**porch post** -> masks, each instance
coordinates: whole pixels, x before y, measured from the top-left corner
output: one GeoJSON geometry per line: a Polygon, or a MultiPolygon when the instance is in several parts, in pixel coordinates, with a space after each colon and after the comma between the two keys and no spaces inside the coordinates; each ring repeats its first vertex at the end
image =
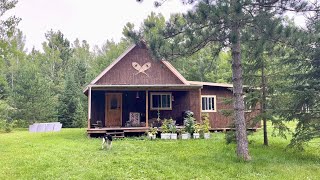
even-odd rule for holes
{"type": "Polygon", "coordinates": [[[148,90],[146,90],[146,127],[148,127],[148,99],[149,101],[148,94],[148,90]]]}
{"type": "Polygon", "coordinates": [[[91,94],[92,90],[91,92],[91,86],[89,86],[88,97],[88,129],[89,129],[91,125],[90,126],[91,122],[90,124],[91,118],[91,94]]]}

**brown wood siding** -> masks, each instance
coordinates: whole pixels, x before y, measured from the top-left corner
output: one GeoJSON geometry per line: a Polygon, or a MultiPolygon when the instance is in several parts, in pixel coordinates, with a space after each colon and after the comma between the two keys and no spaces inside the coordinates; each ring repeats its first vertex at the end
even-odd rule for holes
{"type": "MultiPolygon", "coordinates": [[[[203,112],[209,114],[209,116],[211,128],[230,128],[232,124],[233,120],[233,116],[232,115],[227,117],[222,113],[223,109],[228,111],[233,110],[233,106],[231,102],[231,104],[227,104],[226,102],[227,98],[229,100],[233,98],[233,96],[232,91],[225,88],[220,87],[204,86],[201,92],[201,95],[216,95],[216,106],[217,112],[203,112]]],[[[253,125],[252,124],[252,118],[254,118],[258,113],[257,109],[256,111],[249,112],[245,112],[246,122],[247,120],[248,127],[260,127],[260,123],[253,125]]]]}
{"type": "Polygon", "coordinates": [[[99,85],[120,84],[140,85],[165,84],[183,84],[183,82],[172,73],[162,62],[153,60],[146,47],[141,47],[137,46],[132,49],[129,53],[104,75],[95,83],[99,85]],[[132,66],[132,62],[135,62],[142,66],[146,63],[151,62],[151,67],[144,72],[147,74],[140,73],[132,66]]]}
{"type": "Polygon", "coordinates": [[[190,90],[188,93],[188,101],[190,105],[190,110],[194,113],[194,117],[198,123],[199,122],[201,121],[201,113],[200,109],[201,105],[200,103],[201,91],[200,89],[195,89],[197,90],[190,90]]]}
{"type": "MultiPolygon", "coordinates": [[[[172,103],[172,110],[160,110],[160,118],[162,119],[167,118],[172,118],[177,121],[176,122],[177,124],[182,125],[183,123],[182,113],[187,110],[190,110],[190,108],[188,100],[188,92],[186,91],[173,91],[172,94],[173,98],[174,96],[174,100],[172,103]]],[[[149,119],[153,118],[157,118],[157,115],[158,111],[156,110],[149,110],[149,119]]],[[[151,97],[150,95],[150,92],[161,92],[159,91],[150,91],[149,94],[149,101],[151,97]]],[[[149,106],[150,108],[150,104],[149,102],[149,106]]]]}

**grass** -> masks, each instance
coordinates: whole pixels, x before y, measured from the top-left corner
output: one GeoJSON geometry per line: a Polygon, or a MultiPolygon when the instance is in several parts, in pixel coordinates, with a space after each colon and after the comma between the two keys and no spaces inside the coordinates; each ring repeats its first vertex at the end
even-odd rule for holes
{"type": "Polygon", "coordinates": [[[8,134],[0,133],[0,179],[320,179],[320,155],[319,144],[314,142],[303,152],[288,151],[284,150],[289,141],[275,137],[270,137],[270,147],[262,146],[262,130],[249,137],[250,141],[250,152],[253,159],[251,162],[243,162],[236,159],[234,143],[226,146],[223,133],[213,133],[211,140],[158,140],[152,141],[135,138],[114,141],[112,150],[101,150],[101,140],[94,138],[90,139],[86,137],[85,129],[64,129],[59,133],[30,133],[25,130],[15,131],[8,134]]]}

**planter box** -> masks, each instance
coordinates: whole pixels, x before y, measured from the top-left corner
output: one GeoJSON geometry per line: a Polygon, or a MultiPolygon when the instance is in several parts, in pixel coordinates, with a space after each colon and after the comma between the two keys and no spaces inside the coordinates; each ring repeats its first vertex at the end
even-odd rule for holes
{"type": "Polygon", "coordinates": [[[175,133],[171,133],[170,135],[170,139],[177,139],[177,134],[175,133]]]}
{"type": "Polygon", "coordinates": [[[184,133],[186,134],[181,134],[181,139],[190,139],[191,135],[188,133],[184,133]]]}
{"type": "Polygon", "coordinates": [[[161,133],[161,139],[170,139],[170,135],[172,134],[168,133],[161,133]]]}
{"type": "Polygon", "coordinates": [[[200,137],[200,133],[193,133],[193,139],[199,139],[200,137]]]}

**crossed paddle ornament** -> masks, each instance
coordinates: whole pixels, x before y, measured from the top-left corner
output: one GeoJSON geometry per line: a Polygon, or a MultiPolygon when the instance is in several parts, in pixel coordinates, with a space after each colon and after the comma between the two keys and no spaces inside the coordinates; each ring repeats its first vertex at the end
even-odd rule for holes
{"type": "Polygon", "coordinates": [[[142,66],[141,66],[136,62],[132,62],[132,64],[133,68],[137,70],[138,72],[134,75],[140,74],[138,73],[142,73],[149,77],[150,76],[146,73],[144,72],[147,70],[151,67],[151,63],[150,62],[146,63],[142,66]]]}

